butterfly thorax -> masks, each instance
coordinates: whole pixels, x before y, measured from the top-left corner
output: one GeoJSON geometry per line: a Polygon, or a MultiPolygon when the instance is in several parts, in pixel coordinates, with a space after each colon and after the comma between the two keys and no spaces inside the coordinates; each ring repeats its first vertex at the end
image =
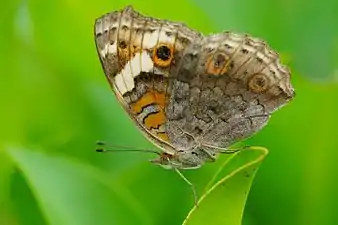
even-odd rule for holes
{"type": "Polygon", "coordinates": [[[206,162],[212,162],[215,160],[214,156],[210,155],[210,152],[205,150],[200,146],[196,146],[196,147],[192,149],[178,150],[173,154],[168,153],[166,152],[162,152],[159,157],[155,159],[150,161],[150,162],[161,166],[166,169],[195,169],[200,167],[206,162]]]}
{"type": "Polygon", "coordinates": [[[200,136],[194,136],[191,134],[183,132],[179,134],[178,133],[169,135],[170,136],[176,136],[178,141],[175,142],[175,139],[171,139],[170,141],[173,145],[166,147],[162,148],[163,152],[160,153],[160,157],[154,160],[151,160],[152,163],[159,165],[167,169],[195,169],[200,167],[208,162],[214,162],[217,156],[220,152],[220,149],[218,147],[210,145],[202,140],[204,139],[200,136]],[[172,149],[172,151],[168,151],[168,149],[172,149]]]}

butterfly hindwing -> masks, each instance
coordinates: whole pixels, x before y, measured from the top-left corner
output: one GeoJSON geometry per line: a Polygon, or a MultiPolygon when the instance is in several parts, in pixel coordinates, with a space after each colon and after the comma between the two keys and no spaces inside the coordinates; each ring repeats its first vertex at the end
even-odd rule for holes
{"type": "Polygon", "coordinates": [[[290,83],[290,72],[280,64],[278,55],[274,52],[262,41],[245,35],[236,34],[229,32],[207,36],[200,42],[190,46],[184,51],[182,62],[177,72],[178,76],[174,83],[169,104],[168,122],[168,133],[177,148],[189,149],[196,144],[196,139],[202,144],[221,148],[225,148],[237,141],[242,140],[252,135],[266,125],[271,113],[288,102],[293,97],[294,93],[290,83]]]}

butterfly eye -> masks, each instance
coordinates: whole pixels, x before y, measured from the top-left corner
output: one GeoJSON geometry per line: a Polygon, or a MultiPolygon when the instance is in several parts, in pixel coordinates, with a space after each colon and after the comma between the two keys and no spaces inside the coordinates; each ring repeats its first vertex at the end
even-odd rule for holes
{"type": "Polygon", "coordinates": [[[155,65],[159,66],[160,67],[165,67],[169,66],[172,61],[173,57],[173,48],[165,44],[160,44],[154,50],[153,57],[155,65]]]}
{"type": "Polygon", "coordinates": [[[249,89],[256,93],[260,93],[264,91],[268,88],[269,84],[269,81],[266,75],[262,74],[254,74],[249,80],[248,85],[249,89]]]}
{"type": "Polygon", "coordinates": [[[223,74],[228,71],[228,67],[229,63],[228,64],[229,59],[230,58],[226,55],[222,53],[216,53],[209,57],[208,63],[207,66],[207,73],[210,74],[219,75],[223,74]]]}

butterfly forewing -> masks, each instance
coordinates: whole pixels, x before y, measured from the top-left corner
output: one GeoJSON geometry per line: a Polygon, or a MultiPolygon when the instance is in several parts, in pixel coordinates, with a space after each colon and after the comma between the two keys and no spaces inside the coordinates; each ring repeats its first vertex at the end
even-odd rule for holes
{"type": "Polygon", "coordinates": [[[191,30],[182,24],[159,20],[151,17],[147,17],[140,14],[135,11],[129,6],[120,11],[117,11],[107,14],[96,20],[95,27],[95,37],[97,49],[102,65],[108,80],[119,100],[131,117],[146,135],[158,145],[170,145],[166,130],[165,124],[167,119],[165,113],[168,102],[168,94],[170,94],[170,78],[182,51],[186,46],[190,44],[195,37],[202,37],[199,33],[191,30]],[[158,143],[159,140],[164,143],[158,143]]]}

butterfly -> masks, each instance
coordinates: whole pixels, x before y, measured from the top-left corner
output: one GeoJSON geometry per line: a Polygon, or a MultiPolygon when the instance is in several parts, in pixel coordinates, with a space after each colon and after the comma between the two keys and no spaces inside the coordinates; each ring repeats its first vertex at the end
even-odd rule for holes
{"type": "Polygon", "coordinates": [[[294,98],[295,92],[290,80],[290,72],[288,68],[280,63],[279,55],[274,51],[263,41],[245,34],[234,33],[227,31],[214,34],[206,35],[188,27],[182,23],[163,20],[145,16],[134,10],[130,5],[123,9],[106,14],[95,21],[95,41],[98,54],[106,77],[117,99],[134,123],[150,141],[160,149],[159,158],[150,161],[168,169],[173,169],[181,174],[178,169],[192,169],[197,168],[208,162],[213,162],[219,153],[230,153],[235,151],[228,148],[234,143],[246,139],[260,130],[267,124],[272,113],[294,98]]]}

